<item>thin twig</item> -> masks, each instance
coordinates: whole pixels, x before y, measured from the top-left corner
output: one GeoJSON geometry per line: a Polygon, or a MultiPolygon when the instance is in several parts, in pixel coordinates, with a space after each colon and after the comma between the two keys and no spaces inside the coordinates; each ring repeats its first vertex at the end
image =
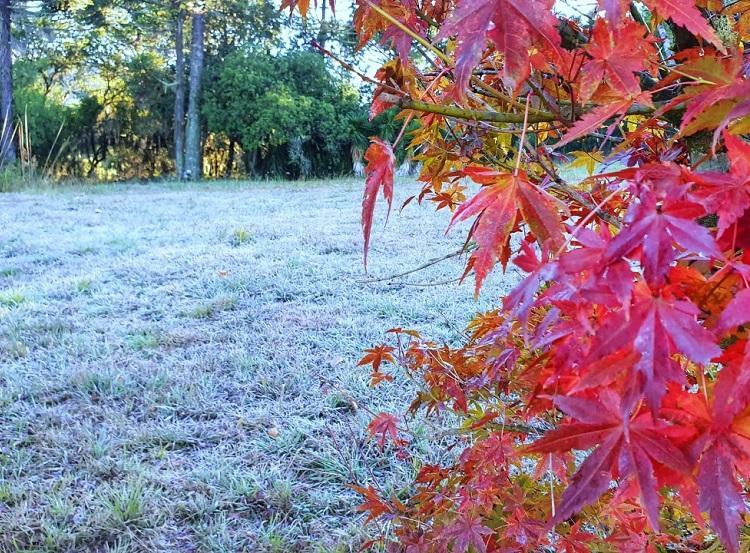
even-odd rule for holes
{"type": "Polygon", "coordinates": [[[421,271],[444,261],[460,256],[470,251],[463,247],[461,249],[430,260],[420,266],[402,273],[396,274],[390,276],[356,281],[359,283],[368,284],[387,281],[397,279],[421,271]]]}

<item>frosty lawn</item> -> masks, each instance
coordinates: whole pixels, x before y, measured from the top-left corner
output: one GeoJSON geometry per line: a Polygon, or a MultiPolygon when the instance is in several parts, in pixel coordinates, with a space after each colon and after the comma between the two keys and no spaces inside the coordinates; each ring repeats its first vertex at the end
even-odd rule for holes
{"type": "MultiPolygon", "coordinates": [[[[418,459],[430,456],[429,429],[416,422],[415,462],[393,465],[366,437],[364,429],[371,412],[394,410],[410,398],[408,383],[369,389],[366,370],[355,367],[363,348],[381,340],[384,331],[393,326],[415,327],[436,338],[455,340],[460,332],[447,321],[466,321],[475,310],[491,307],[516,275],[494,275],[478,303],[473,300],[472,283],[429,286],[423,284],[453,280],[462,274],[463,260],[454,259],[397,281],[364,283],[359,217],[361,181],[307,183],[102,186],[0,196],[0,551],[255,551],[356,551],[363,537],[360,517],[353,511],[358,499],[346,484],[390,480],[394,491],[408,481],[418,459]]],[[[423,237],[441,237],[448,220],[428,207],[409,206],[401,215],[394,213],[385,229],[383,208],[379,205],[370,255],[370,277],[400,273],[460,247],[465,237],[465,227],[435,241],[423,237]]],[[[400,182],[394,206],[419,189],[414,182],[400,182]]]]}

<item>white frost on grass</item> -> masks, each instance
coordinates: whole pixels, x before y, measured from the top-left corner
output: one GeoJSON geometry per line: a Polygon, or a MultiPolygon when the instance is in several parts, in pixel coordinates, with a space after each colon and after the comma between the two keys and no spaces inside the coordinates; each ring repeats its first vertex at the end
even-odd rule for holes
{"type": "MultiPolygon", "coordinates": [[[[495,273],[475,303],[470,278],[461,286],[412,287],[395,281],[364,285],[359,217],[362,180],[332,182],[124,185],[0,196],[0,550],[73,551],[354,551],[362,541],[361,517],[352,510],[359,500],[346,484],[380,482],[397,491],[411,480],[413,467],[379,451],[366,437],[367,411],[400,411],[413,392],[405,383],[369,389],[367,370],[355,366],[364,348],[382,340],[384,331],[394,326],[412,327],[438,339],[452,340],[474,312],[494,306],[518,275],[495,273]]],[[[384,225],[385,205],[378,205],[369,269],[372,277],[398,273],[460,247],[467,228],[444,235],[448,215],[412,205],[384,225]]],[[[448,281],[461,275],[463,261],[455,259],[409,277],[413,282],[448,281]]],[[[413,181],[397,182],[394,207],[419,189],[413,181]]],[[[430,454],[427,438],[414,444],[415,451],[430,454]]]]}

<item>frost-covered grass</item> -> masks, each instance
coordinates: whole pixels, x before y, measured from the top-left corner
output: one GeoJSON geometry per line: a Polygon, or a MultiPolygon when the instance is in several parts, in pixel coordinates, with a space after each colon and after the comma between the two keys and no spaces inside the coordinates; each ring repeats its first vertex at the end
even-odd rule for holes
{"type": "MultiPolygon", "coordinates": [[[[403,284],[452,280],[460,275],[463,261],[454,259],[401,280],[367,284],[363,273],[359,216],[361,180],[331,182],[116,185],[0,195],[0,551],[227,551],[357,551],[362,539],[361,518],[353,509],[359,500],[346,484],[384,482],[396,492],[410,480],[414,465],[394,462],[365,438],[369,412],[393,411],[407,404],[411,390],[404,382],[371,390],[366,369],[355,367],[363,348],[381,340],[384,330],[394,326],[414,327],[440,339],[453,340],[473,312],[491,306],[515,275],[494,275],[479,302],[473,300],[472,283],[429,286],[403,284]]],[[[412,205],[400,215],[394,211],[386,228],[382,204],[376,217],[369,269],[372,277],[402,272],[461,246],[465,228],[443,237],[448,215],[412,205]]],[[[416,423],[415,457],[430,455],[429,430],[416,423]]],[[[414,182],[398,182],[396,204],[418,189],[414,182]]]]}

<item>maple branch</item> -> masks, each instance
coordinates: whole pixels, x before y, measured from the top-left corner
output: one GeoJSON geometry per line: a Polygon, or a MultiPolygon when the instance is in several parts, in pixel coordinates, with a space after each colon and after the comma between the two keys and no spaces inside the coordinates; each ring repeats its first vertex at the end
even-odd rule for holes
{"type": "Polygon", "coordinates": [[[621,228],[621,223],[617,218],[602,210],[603,206],[599,206],[589,200],[581,193],[573,188],[561,178],[551,160],[545,155],[549,164],[546,163],[539,154],[539,150],[535,150],[527,142],[527,148],[530,152],[534,152],[536,160],[548,176],[553,182],[551,188],[561,194],[565,195],[571,200],[577,203],[591,212],[591,214],[595,214],[601,219],[617,228],[621,228]]]}
{"type": "MultiPolygon", "coordinates": [[[[511,113],[483,110],[474,110],[445,105],[428,103],[406,97],[397,97],[396,95],[384,93],[380,95],[381,99],[404,109],[436,114],[463,120],[521,124],[524,122],[524,113],[511,113]]],[[[560,121],[560,117],[553,113],[529,109],[528,124],[547,122],[553,122],[560,121]]],[[[648,115],[654,113],[654,108],[642,106],[636,106],[627,110],[626,115],[648,115]]]]}
{"type": "Polygon", "coordinates": [[[469,253],[472,249],[463,247],[458,250],[447,254],[437,258],[434,258],[417,267],[398,274],[372,279],[357,281],[360,283],[368,284],[392,280],[398,279],[423,270],[442,262],[459,256],[465,253],[469,253]]]}
{"type": "MultiPolygon", "coordinates": [[[[391,101],[396,105],[404,109],[408,109],[428,113],[433,113],[458,119],[493,122],[498,123],[515,123],[520,124],[524,122],[524,113],[508,113],[492,111],[484,111],[473,110],[446,105],[432,104],[416,100],[406,97],[396,99],[385,94],[381,94],[381,98],[387,101],[391,101]]],[[[557,116],[551,113],[533,113],[529,109],[528,119],[528,123],[553,122],[558,120],[557,116]]]]}
{"type": "MultiPolygon", "coordinates": [[[[520,434],[526,434],[527,436],[538,437],[545,433],[545,429],[521,423],[510,423],[506,422],[502,424],[502,428],[507,431],[520,434]]],[[[446,437],[467,435],[472,433],[472,429],[460,428],[450,428],[439,433],[436,438],[441,439],[446,437]]],[[[501,426],[498,423],[497,426],[501,426]]]]}

